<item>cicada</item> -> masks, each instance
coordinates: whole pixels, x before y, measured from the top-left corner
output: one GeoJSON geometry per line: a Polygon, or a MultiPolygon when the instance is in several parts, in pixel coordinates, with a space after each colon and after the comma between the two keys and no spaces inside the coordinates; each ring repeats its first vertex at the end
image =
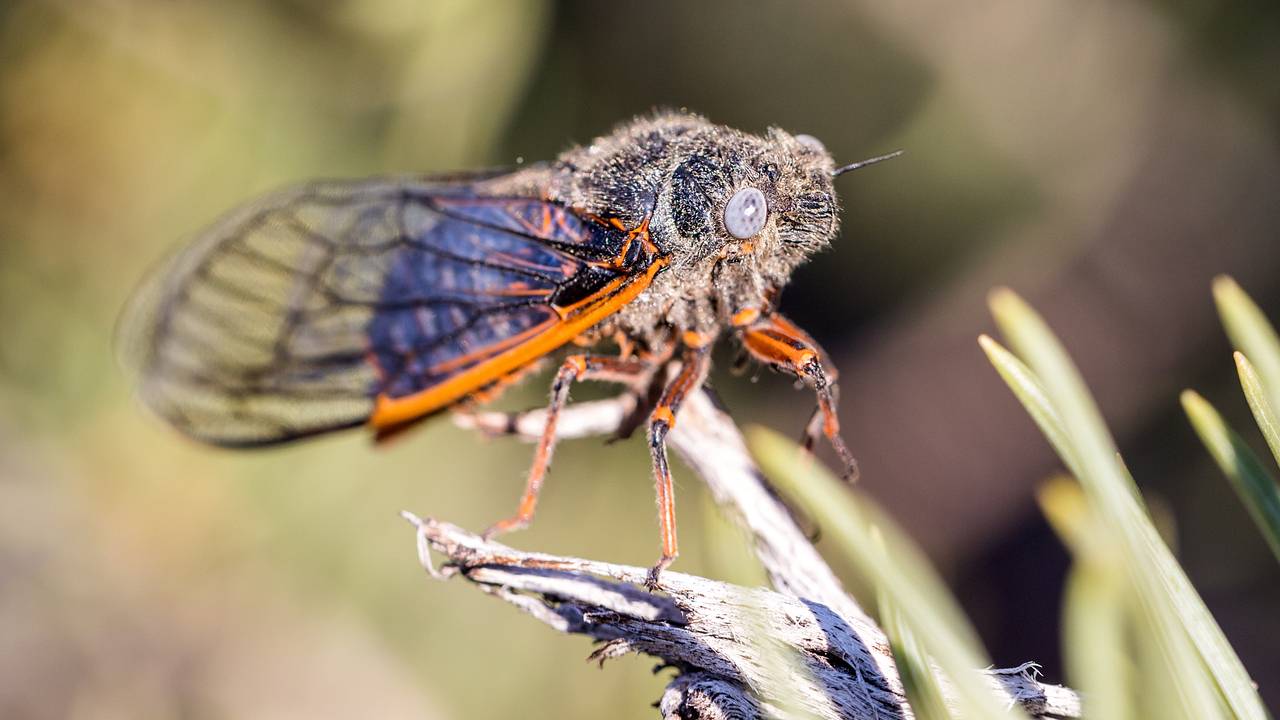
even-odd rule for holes
{"type": "Polygon", "coordinates": [[[125,317],[127,349],[134,355],[144,402],[183,433],[209,444],[237,447],[272,445],[362,425],[381,439],[435,414],[488,400],[550,356],[559,359],[543,430],[516,514],[491,526],[488,536],[528,525],[556,443],[557,419],[575,382],[596,380],[659,390],[647,409],[647,434],[658,498],[662,550],[650,581],[678,555],[673,492],[665,445],[683,400],[705,382],[712,345],[728,335],[753,359],[797,377],[816,392],[816,409],[806,431],[809,442],[824,434],[851,474],[855,464],[839,433],[834,367],[815,341],[777,311],[777,300],[794,269],[836,238],[840,213],[833,178],[882,157],[838,168],[821,141],[771,128],[765,135],[747,134],[687,113],[661,113],[633,120],[585,146],[571,148],[552,162],[469,176],[381,178],[304,184],[248,203],[208,228],[145,283],[125,317]]]}

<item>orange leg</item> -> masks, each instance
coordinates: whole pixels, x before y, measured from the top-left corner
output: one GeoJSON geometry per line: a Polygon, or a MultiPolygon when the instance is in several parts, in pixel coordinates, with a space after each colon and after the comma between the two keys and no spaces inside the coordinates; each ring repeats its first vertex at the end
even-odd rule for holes
{"type": "MultiPolygon", "coordinates": [[[[646,370],[629,378],[626,373],[616,378],[604,378],[629,386],[623,394],[629,394],[635,401],[634,410],[624,419],[609,443],[627,439],[645,422],[649,413],[655,405],[665,384],[665,378],[655,371],[662,367],[674,354],[677,345],[672,341],[659,346],[656,350],[637,350],[625,336],[620,333],[615,340],[621,348],[618,360],[642,363],[646,370]]],[[[484,415],[502,420],[490,420],[476,429],[490,437],[519,434],[518,425],[532,410],[515,411],[487,411],[484,415]]],[[[471,412],[470,406],[485,401],[481,399],[455,411],[465,413],[471,412]]]]}
{"type": "Polygon", "coordinates": [[[806,427],[802,443],[809,449],[819,431],[828,439],[844,466],[844,478],[852,480],[858,476],[857,464],[840,435],[840,428],[836,410],[836,373],[828,357],[812,338],[781,315],[769,313],[741,329],[743,344],[750,354],[761,361],[796,375],[816,392],[818,407],[806,427]]]}
{"type": "Polygon", "coordinates": [[[597,380],[630,384],[650,371],[650,364],[637,360],[624,360],[619,358],[583,355],[572,355],[566,359],[557,373],[552,386],[551,402],[548,407],[544,429],[536,449],[533,463],[528,476],[525,490],[516,513],[512,516],[496,523],[486,530],[483,535],[487,539],[501,533],[524,528],[529,524],[535,512],[538,496],[550,465],[556,442],[556,427],[560,412],[567,402],[570,386],[576,381],[597,380]]]}
{"type": "Polygon", "coordinates": [[[678,554],[673,485],[667,457],[665,441],[668,432],[674,427],[676,415],[685,398],[699,388],[706,376],[709,366],[709,344],[698,347],[689,347],[682,356],[682,368],[666,387],[650,416],[649,431],[649,441],[654,471],[663,555],[650,572],[646,584],[651,589],[657,589],[661,572],[672,563],[678,554]]]}

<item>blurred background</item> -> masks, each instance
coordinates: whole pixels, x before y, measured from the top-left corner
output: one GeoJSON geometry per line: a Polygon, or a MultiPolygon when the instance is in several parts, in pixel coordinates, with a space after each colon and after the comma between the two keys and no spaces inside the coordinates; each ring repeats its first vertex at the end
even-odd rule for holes
{"type": "MultiPolygon", "coordinates": [[[[843,238],[796,276],[782,307],[829,348],[842,370],[844,431],[863,467],[863,484],[925,547],[959,594],[1000,666],[1036,659],[1059,682],[1059,602],[1067,558],[1034,506],[1034,489],[1058,467],[1047,446],[982,357],[974,338],[990,328],[984,294],[1000,283],[1024,292],[1059,331],[1097,395],[1134,474],[1168,526],[1183,563],[1274,708],[1280,696],[1280,570],[1180,414],[1176,392],[1195,386],[1242,428],[1252,427],[1208,293],[1211,276],[1228,271],[1278,320],[1280,313],[1280,6],[1272,0],[1043,0],[603,3],[542,0],[8,1],[0,9],[0,717],[20,718],[349,718],[648,717],[665,681],[645,658],[586,664],[587,642],[557,635],[462,586],[424,580],[401,508],[479,529],[514,508],[531,455],[526,444],[481,439],[440,420],[383,450],[358,431],[277,451],[236,454],[192,445],[142,410],[112,356],[112,329],[126,296],[155,261],[231,205],[282,184],[317,177],[454,170],[549,158],[655,106],[686,107],[749,131],[773,125],[818,136],[844,162],[904,147],[907,157],[839,180],[846,208],[843,238]]],[[[532,529],[510,539],[518,547],[639,564],[652,562],[658,539],[644,446],[572,440],[562,448],[532,529]]],[[[720,366],[713,381],[739,419],[798,433],[813,401],[780,376],[730,377],[720,366]]],[[[677,467],[683,571],[736,579],[703,487],[677,467]]],[[[503,404],[533,406],[545,396],[545,381],[533,378],[503,404]]]]}

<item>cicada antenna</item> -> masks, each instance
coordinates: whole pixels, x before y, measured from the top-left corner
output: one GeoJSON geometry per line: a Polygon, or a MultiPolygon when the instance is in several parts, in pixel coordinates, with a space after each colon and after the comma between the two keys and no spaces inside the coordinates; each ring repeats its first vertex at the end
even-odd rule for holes
{"type": "Polygon", "coordinates": [[[837,177],[845,173],[897,157],[903,154],[905,151],[900,149],[890,153],[875,157],[852,163],[835,169],[832,173],[832,178],[837,177]]]}

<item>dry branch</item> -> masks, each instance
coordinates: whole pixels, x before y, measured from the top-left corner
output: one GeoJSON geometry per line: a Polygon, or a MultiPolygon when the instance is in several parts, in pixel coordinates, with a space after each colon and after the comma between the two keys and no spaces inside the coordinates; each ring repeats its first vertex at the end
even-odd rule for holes
{"type": "MultiPolygon", "coordinates": [[[[664,594],[651,594],[637,586],[645,580],[647,569],[582,559],[521,552],[449,524],[405,514],[417,527],[419,556],[433,577],[461,575],[485,592],[499,597],[562,632],[584,634],[604,643],[591,656],[601,661],[630,652],[646,653],[679,670],[659,703],[665,718],[746,718],[800,716],[850,720],[911,718],[885,635],[842,586],[763,479],[732,420],[703,392],[686,403],[669,443],[708,485],[718,504],[732,511],[754,539],[756,550],[777,592],[737,586],[671,571],[662,574],[664,594]],[[433,551],[446,559],[440,570],[431,561],[433,551]]],[[[1037,682],[1032,663],[1013,669],[987,671],[987,677],[1007,698],[1036,716],[1079,717],[1079,698],[1069,689],[1037,682]]],[[[559,420],[562,437],[604,434],[614,431],[632,411],[631,400],[623,399],[582,403],[567,409],[559,420]]],[[[515,418],[489,413],[461,416],[458,424],[533,439],[541,432],[544,415],[535,410],[515,418]]]]}

